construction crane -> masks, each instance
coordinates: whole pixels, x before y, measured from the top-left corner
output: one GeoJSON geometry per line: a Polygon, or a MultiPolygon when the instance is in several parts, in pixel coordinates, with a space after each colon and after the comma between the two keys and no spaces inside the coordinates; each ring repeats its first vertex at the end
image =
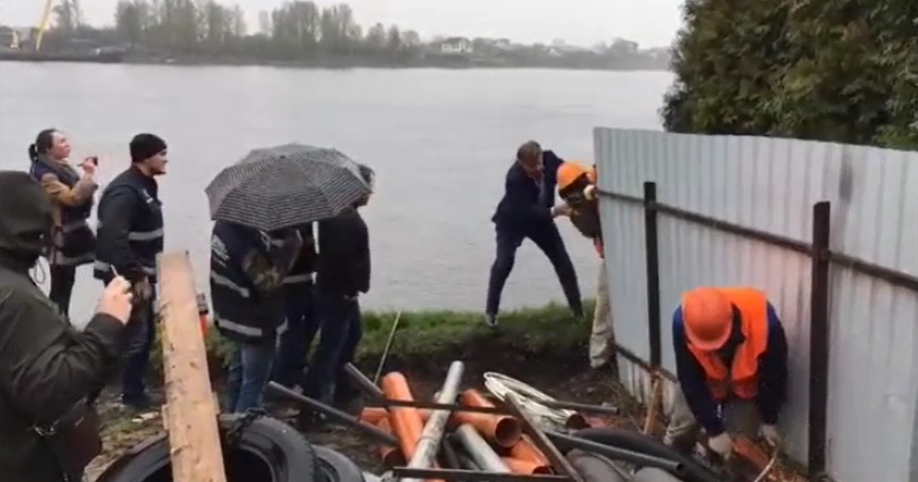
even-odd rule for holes
{"type": "MultiPolygon", "coordinates": [[[[37,30],[37,34],[34,46],[35,52],[40,50],[43,37],[49,26],[51,13],[54,9],[53,6],[54,0],[45,0],[44,8],[39,23],[37,30]]],[[[82,24],[81,12],[78,0],[61,0],[60,6],[67,14],[72,26],[78,26],[82,24]]]]}

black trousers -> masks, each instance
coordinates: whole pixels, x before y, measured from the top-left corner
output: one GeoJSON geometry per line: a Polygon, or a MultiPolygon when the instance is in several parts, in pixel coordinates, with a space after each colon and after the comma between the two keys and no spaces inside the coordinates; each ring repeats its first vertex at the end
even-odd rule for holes
{"type": "Polygon", "coordinates": [[[69,306],[71,302],[72,293],[75,282],[76,266],[54,265],[50,265],[50,283],[49,298],[58,306],[60,310],[65,316],[69,317],[69,306]]]}
{"type": "Polygon", "coordinates": [[[575,270],[558,229],[554,222],[546,222],[528,226],[511,226],[501,223],[496,223],[496,258],[491,268],[486,307],[486,314],[496,315],[499,310],[501,294],[514,264],[516,251],[525,239],[530,239],[549,259],[557,275],[571,310],[578,316],[583,314],[582,302],[575,270]]]}

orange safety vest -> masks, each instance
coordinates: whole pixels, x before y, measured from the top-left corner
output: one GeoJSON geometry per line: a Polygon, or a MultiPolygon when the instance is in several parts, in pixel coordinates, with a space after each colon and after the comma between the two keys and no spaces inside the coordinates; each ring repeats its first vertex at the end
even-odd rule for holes
{"type": "Polygon", "coordinates": [[[715,400],[720,401],[726,400],[731,392],[740,399],[751,400],[757,396],[758,388],[758,380],[757,371],[759,358],[767,349],[768,335],[767,296],[762,292],[752,288],[719,288],[741,313],[741,326],[745,341],[737,348],[731,369],[727,368],[716,352],[703,351],[688,343],[689,349],[704,370],[707,382],[715,400]]]}

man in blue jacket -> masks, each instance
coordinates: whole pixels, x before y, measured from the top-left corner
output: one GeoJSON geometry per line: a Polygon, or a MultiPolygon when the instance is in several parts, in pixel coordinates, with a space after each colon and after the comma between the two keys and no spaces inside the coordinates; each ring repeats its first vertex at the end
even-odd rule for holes
{"type": "Polygon", "coordinates": [[[570,208],[566,205],[554,206],[557,170],[564,161],[551,151],[544,151],[536,141],[528,141],[518,148],[516,160],[507,173],[505,183],[505,192],[492,218],[496,231],[497,255],[490,272],[486,309],[486,321],[489,325],[496,326],[502,290],[513,267],[516,251],[526,238],[532,240],[546,255],[553,266],[561,284],[569,305],[575,316],[582,317],[583,311],[576,273],[554,220],[557,216],[570,215],[570,208]]]}
{"type": "Polygon", "coordinates": [[[674,398],[673,410],[663,442],[681,451],[690,451],[701,428],[708,434],[708,447],[725,459],[729,459],[733,451],[733,433],[739,433],[751,439],[758,435],[774,446],[780,445],[781,439],[777,426],[779,413],[787,392],[787,342],[783,328],[775,309],[761,290],[745,287],[700,287],[685,293],[673,316],[673,341],[679,386],[674,398]]]}

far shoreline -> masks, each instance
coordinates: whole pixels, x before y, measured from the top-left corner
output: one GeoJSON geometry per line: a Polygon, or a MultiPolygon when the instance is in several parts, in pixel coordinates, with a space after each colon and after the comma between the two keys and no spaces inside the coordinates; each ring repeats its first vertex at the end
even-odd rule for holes
{"type": "Polygon", "coordinates": [[[121,63],[131,65],[142,65],[188,67],[267,67],[310,70],[345,70],[358,69],[391,70],[426,69],[453,70],[559,70],[582,71],[623,72],[671,72],[668,68],[649,66],[625,66],[611,67],[591,65],[512,64],[496,62],[460,61],[420,61],[394,62],[381,60],[344,58],[289,61],[255,61],[247,59],[236,59],[140,58],[127,56],[121,63]]]}

